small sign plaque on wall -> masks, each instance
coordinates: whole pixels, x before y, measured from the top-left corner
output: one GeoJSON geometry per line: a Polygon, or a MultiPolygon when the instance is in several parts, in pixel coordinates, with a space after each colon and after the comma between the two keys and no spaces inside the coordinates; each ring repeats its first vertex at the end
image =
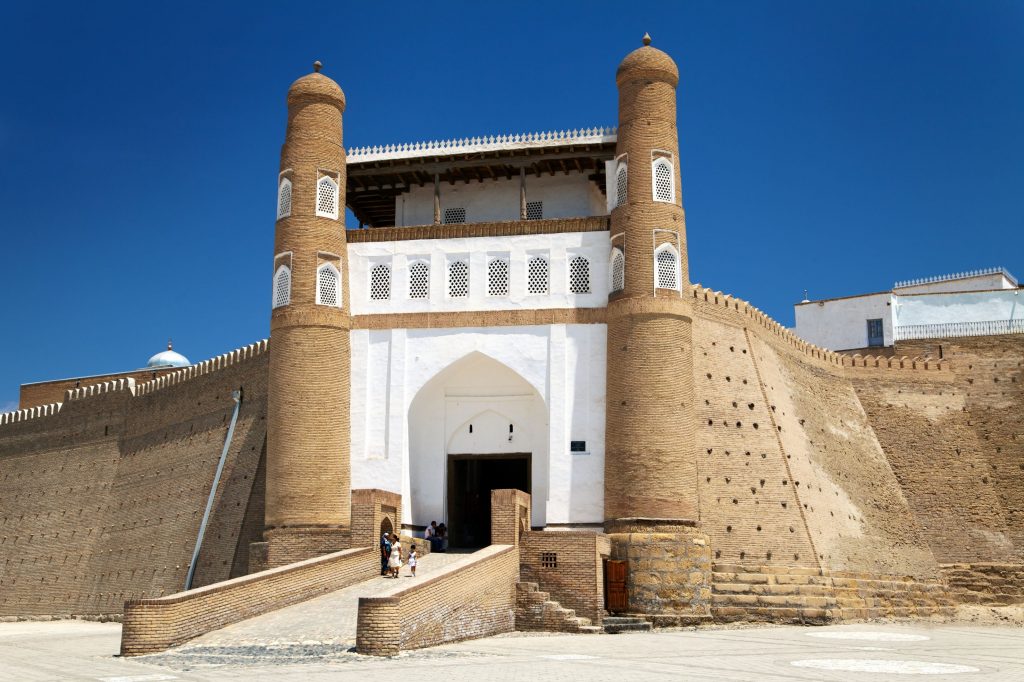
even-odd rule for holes
{"type": "Polygon", "coordinates": [[[577,454],[590,454],[587,450],[585,441],[571,441],[570,446],[570,452],[577,454]]]}

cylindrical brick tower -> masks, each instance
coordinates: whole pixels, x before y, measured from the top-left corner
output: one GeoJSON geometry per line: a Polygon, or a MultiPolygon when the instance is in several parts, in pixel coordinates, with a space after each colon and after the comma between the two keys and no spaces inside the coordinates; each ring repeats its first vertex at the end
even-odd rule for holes
{"type": "Polygon", "coordinates": [[[629,54],[618,67],[619,119],[611,212],[612,286],[607,312],[607,377],[605,477],[605,525],[613,540],[613,555],[628,562],[629,611],[704,617],[708,612],[703,596],[710,567],[706,537],[696,529],[698,510],[692,344],[692,303],[689,292],[684,210],[681,206],[676,101],[679,72],[671,57],[652,47],[646,34],[643,46],[629,54]]]}
{"type": "Polygon", "coordinates": [[[268,402],[265,528],[268,567],[277,566],[348,547],[350,528],[350,356],[345,213],[346,159],[342,134],[342,117],[346,104],[342,90],[333,80],[319,73],[319,61],[314,72],[295,81],[289,89],[287,131],[281,154],[275,245],[268,402]]]}

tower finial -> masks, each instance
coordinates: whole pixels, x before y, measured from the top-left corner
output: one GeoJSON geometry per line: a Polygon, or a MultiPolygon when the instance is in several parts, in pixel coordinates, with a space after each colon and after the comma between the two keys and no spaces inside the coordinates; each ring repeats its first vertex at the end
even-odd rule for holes
{"type": "Polygon", "coordinates": [[[652,41],[651,37],[648,32],[645,32],[644,37],[643,35],[642,41],[644,46],[648,46],[650,45],[652,41]]]}
{"type": "Polygon", "coordinates": [[[167,350],[169,351],[173,349],[172,346],[172,340],[169,338],[167,346],[167,350]]]}
{"type": "Polygon", "coordinates": [[[314,61],[313,66],[314,72],[319,73],[321,70],[323,65],[321,64],[323,63],[318,60],[314,61]]]}

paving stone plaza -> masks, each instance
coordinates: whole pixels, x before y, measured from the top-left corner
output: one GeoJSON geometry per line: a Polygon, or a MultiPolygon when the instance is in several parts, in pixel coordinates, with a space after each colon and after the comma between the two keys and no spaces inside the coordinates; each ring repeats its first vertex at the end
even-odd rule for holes
{"type": "Polygon", "coordinates": [[[388,678],[435,680],[634,680],[896,680],[922,678],[948,680],[1024,680],[1024,636],[1019,628],[968,625],[890,624],[858,624],[813,628],[789,626],[733,629],[661,630],[650,633],[581,636],[513,634],[406,653],[394,658],[362,657],[331,638],[308,640],[278,638],[258,645],[198,643],[164,654],[126,659],[117,656],[121,625],[114,623],[57,621],[0,623],[0,681],[98,680],[105,682],[154,682],[166,680],[318,680],[388,678]]]}

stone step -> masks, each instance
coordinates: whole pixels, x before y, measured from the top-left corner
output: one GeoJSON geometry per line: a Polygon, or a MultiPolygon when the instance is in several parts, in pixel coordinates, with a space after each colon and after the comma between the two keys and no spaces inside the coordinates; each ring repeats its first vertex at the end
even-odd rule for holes
{"type": "Polygon", "coordinates": [[[790,595],[768,595],[734,594],[725,595],[717,594],[712,594],[712,606],[775,607],[802,608],[829,608],[837,606],[837,601],[834,597],[790,595]]]}
{"type": "Polygon", "coordinates": [[[637,619],[638,622],[614,624],[609,624],[606,620],[603,624],[604,632],[610,634],[616,634],[626,632],[646,632],[652,630],[652,624],[642,619],[637,619]]]}
{"type": "Polygon", "coordinates": [[[714,563],[712,566],[712,572],[737,573],[748,573],[778,575],[798,575],[821,576],[822,572],[818,568],[785,566],[747,566],[735,564],[726,564],[714,563]]]}
{"type": "Polygon", "coordinates": [[[712,606],[712,614],[716,621],[723,622],[734,622],[743,621],[800,624],[824,624],[834,621],[839,615],[834,609],[814,608],[780,607],[757,606],[753,607],[741,606],[712,606]]]}
{"type": "Polygon", "coordinates": [[[834,594],[834,590],[830,586],[824,585],[798,584],[786,584],[782,585],[770,584],[723,583],[712,583],[712,594],[752,594],[785,595],[830,596],[834,594]]]}
{"type": "Polygon", "coordinates": [[[600,626],[589,625],[579,627],[579,633],[584,634],[600,634],[605,632],[604,628],[600,626]]]}
{"type": "Polygon", "coordinates": [[[645,618],[637,616],[607,616],[603,619],[603,623],[608,624],[626,624],[647,622],[645,618]]]}

